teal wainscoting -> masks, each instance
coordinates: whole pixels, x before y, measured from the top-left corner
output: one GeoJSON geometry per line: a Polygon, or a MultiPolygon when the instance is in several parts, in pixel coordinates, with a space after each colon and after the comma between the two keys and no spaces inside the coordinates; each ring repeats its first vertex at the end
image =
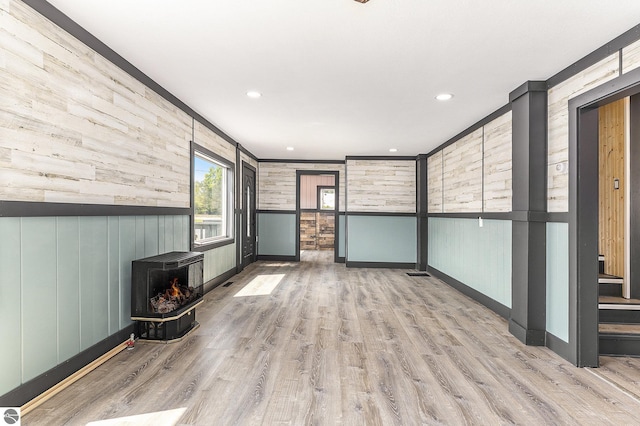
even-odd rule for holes
{"type": "Polygon", "coordinates": [[[236,244],[234,243],[204,252],[204,267],[203,274],[205,283],[227,272],[236,267],[236,244]]]}
{"type": "Polygon", "coordinates": [[[417,222],[415,217],[407,216],[375,216],[371,215],[359,216],[355,213],[349,213],[347,220],[347,262],[399,263],[415,263],[417,258],[417,222]]]}
{"type": "Polygon", "coordinates": [[[569,241],[569,227],[567,223],[547,223],[546,228],[546,240],[547,244],[546,261],[546,306],[547,304],[546,317],[547,331],[565,342],[569,342],[569,241]]]}
{"type": "Polygon", "coordinates": [[[2,370],[0,377],[0,396],[43,373],[131,324],[130,305],[131,260],[174,250],[187,251],[189,246],[189,216],[176,216],[14,217],[0,218],[0,323],[4,324],[0,333],[2,344],[0,359],[2,370]]]}
{"type": "Polygon", "coordinates": [[[260,212],[257,216],[258,250],[258,255],[269,256],[296,256],[296,213],[282,213],[260,212]]]}
{"type": "Polygon", "coordinates": [[[512,274],[511,270],[512,254],[512,226],[511,221],[503,220],[483,220],[483,226],[479,227],[479,219],[445,218],[428,218],[428,262],[430,266],[500,303],[511,309],[511,286],[512,274]]]}

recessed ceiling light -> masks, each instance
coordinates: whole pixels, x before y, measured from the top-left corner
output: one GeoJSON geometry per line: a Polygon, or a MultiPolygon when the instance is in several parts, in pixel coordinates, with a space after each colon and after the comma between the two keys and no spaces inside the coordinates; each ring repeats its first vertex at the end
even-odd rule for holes
{"type": "Polygon", "coordinates": [[[449,93],[443,93],[438,95],[434,98],[440,101],[445,101],[449,100],[453,98],[453,95],[449,93]]]}
{"type": "Polygon", "coordinates": [[[294,147],[287,147],[286,150],[291,151],[295,150],[294,149],[294,147]]]}
{"type": "Polygon", "coordinates": [[[245,93],[247,94],[246,95],[251,98],[256,99],[261,97],[262,96],[260,92],[254,91],[249,91],[245,93]]]}
{"type": "Polygon", "coordinates": [[[390,147],[389,152],[396,152],[399,150],[395,148],[391,148],[390,147]]]}

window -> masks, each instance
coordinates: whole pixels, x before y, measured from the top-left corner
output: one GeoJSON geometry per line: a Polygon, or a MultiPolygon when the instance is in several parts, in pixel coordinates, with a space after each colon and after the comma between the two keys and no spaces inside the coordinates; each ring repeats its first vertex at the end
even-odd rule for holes
{"type": "Polygon", "coordinates": [[[194,144],[193,153],[193,181],[192,185],[193,201],[193,247],[200,247],[221,242],[229,242],[233,240],[233,193],[234,189],[233,176],[233,165],[204,148],[194,144]]]}
{"type": "Polygon", "coordinates": [[[335,210],[335,188],[333,187],[318,186],[318,206],[319,210],[335,210]]]}

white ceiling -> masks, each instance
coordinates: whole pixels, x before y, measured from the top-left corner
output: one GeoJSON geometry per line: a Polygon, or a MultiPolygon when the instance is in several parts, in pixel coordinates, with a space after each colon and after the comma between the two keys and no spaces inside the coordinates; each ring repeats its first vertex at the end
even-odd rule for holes
{"type": "Polygon", "coordinates": [[[545,80],[640,22],[640,0],[372,0],[365,4],[348,0],[51,0],[48,1],[261,159],[343,159],[348,155],[390,155],[389,148],[398,148],[396,155],[415,155],[428,152],[507,103],[509,92],[528,80],[545,80]],[[454,99],[445,103],[433,99],[440,92],[453,92],[454,99]],[[259,99],[248,99],[246,91],[255,89],[264,95],[259,99]]]}

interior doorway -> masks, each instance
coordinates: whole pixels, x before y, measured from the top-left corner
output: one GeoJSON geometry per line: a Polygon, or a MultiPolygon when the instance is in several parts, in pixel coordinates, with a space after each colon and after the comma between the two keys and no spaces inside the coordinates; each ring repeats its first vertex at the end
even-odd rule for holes
{"type": "Polygon", "coordinates": [[[640,223],[631,212],[640,211],[640,192],[636,189],[640,180],[640,156],[640,122],[640,68],[620,76],[603,85],[575,97],[569,100],[569,317],[569,341],[567,357],[578,366],[598,367],[600,354],[617,355],[640,355],[640,333],[637,329],[640,322],[640,304],[631,303],[640,289],[640,280],[633,277],[640,277],[640,261],[636,260],[640,247],[640,223]],[[598,287],[599,265],[596,261],[600,249],[600,229],[608,219],[600,210],[600,158],[603,154],[600,142],[601,116],[607,113],[603,107],[616,108],[611,104],[621,100],[629,104],[625,109],[626,136],[625,157],[626,170],[623,182],[608,181],[601,184],[625,186],[625,224],[624,246],[628,248],[628,255],[624,255],[624,275],[632,299],[623,304],[601,304],[598,287]],[[601,327],[604,322],[614,325],[614,330],[604,331],[601,327]],[[621,335],[620,328],[629,326],[636,327],[633,332],[625,331],[621,335]]]}
{"type": "Polygon", "coordinates": [[[626,271],[628,264],[628,252],[625,237],[628,233],[626,216],[626,172],[628,165],[626,151],[626,130],[625,111],[628,104],[628,98],[624,98],[599,107],[598,114],[598,137],[599,141],[598,164],[599,174],[598,197],[599,202],[598,217],[598,253],[599,274],[598,285],[600,302],[612,301],[604,298],[629,298],[630,294],[626,271]]]}
{"type": "Polygon", "coordinates": [[[301,253],[318,252],[333,252],[333,262],[337,261],[338,253],[337,235],[338,213],[338,202],[339,192],[337,183],[339,178],[338,171],[297,171],[297,260],[309,259],[309,255],[301,257],[301,253]]]}

